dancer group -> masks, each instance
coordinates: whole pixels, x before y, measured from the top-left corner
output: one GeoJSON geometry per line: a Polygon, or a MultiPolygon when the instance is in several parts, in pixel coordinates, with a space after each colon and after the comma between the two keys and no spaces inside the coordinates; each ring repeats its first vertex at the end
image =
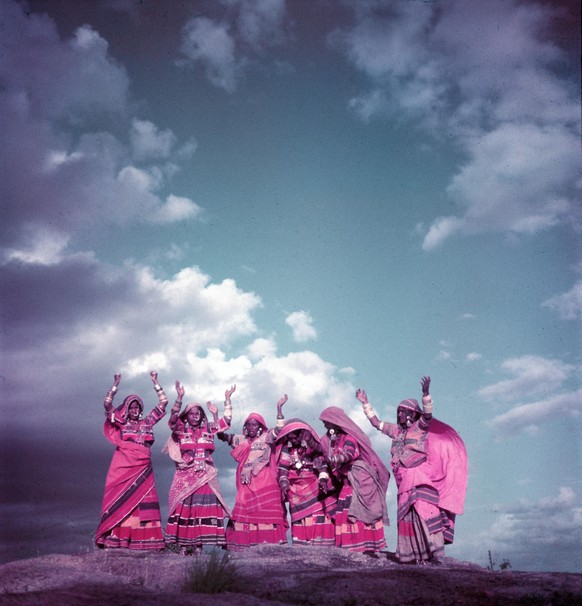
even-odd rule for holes
{"type": "MultiPolygon", "coordinates": [[[[180,381],[175,381],[176,397],[169,419],[171,434],[163,448],[176,466],[169,493],[168,517],[164,533],[151,460],[151,447],[154,442],[153,426],[165,416],[168,398],[154,370],[149,373],[159,402],[147,416],[141,397],[129,394],[117,408],[112,405],[122,377],[117,373],[104,401],[105,415],[104,434],[116,447],[106,480],[101,519],[95,539],[98,547],[159,550],[172,545],[184,555],[199,554],[206,544],[235,551],[266,543],[286,545],[289,526],[292,545],[339,547],[376,557],[387,548],[383,528],[389,523],[386,500],[390,472],[372,446],[368,435],[339,407],[329,406],[319,414],[325,430],[321,437],[313,427],[299,418],[284,419],[283,410],[288,395],[278,399],[276,424],[269,428],[263,416],[253,411],[245,419],[241,434],[230,433],[235,385],[226,390],[222,417],[215,403],[206,402],[209,417],[201,404],[191,403],[182,409],[185,390],[180,381]],[[236,463],[236,500],[231,512],[222,496],[213,457],[217,439],[227,444],[236,463]]],[[[403,400],[397,407],[397,423],[381,421],[369,402],[365,391],[359,388],[355,395],[371,425],[392,440],[390,465],[398,488],[397,504],[398,536],[395,558],[402,563],[440,563],[445,545],[453,542],[455,517],[463,512],[467,480],[467,453],[462,439],[453,428],[433,417],[429,376],[421,377],[422,406],[414,399],[403,400]]]]}

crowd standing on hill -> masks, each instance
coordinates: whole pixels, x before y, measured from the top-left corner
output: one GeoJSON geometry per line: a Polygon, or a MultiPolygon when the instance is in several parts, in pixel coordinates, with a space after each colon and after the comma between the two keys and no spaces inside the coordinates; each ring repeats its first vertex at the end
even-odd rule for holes
{"type": "MultiPolygon", "coordinates": [[[[106,420],[102,431],[116,447],[106,480],[101,519],[96,535],[97,547],[160,550],[173,547],[184,555],[199,554],[206,544],[237,551],[265,543],[286,544],[288,528],[292,545],[334,546],[376,557],[387,551],[383,527],[389,523],[386,501],[390,472],[372,446],[369,437],[343,409],[330,405],[320,413],[325,432],[320,436],[314,428],[299,418],[284,419],[283,408],[288,399],[285,393],[276,404],[277,422],[270,429],[262,415],[252,411],[246,418],[240,435],[231,433],[234,385],[225,391],[224,412],[219,417],[217,405],[206,402],[211,420],[200,403],[192,402],[181,410],[185,390],[179,380],[175,384],[177,396],[168,421],[171,433],[163,449],[174,462],[175,470],[169,494],[168,519],[163,533],[150,453],[154,438],[153,426],[165,416],[168,399],[153,370],[150,374],[159,402],[145,418],[143,400],[137,395],[128,395],[117,409],[112,406],[122,376],[117,373],[104,401],[106,420]],[[236,464],[236,498],[232,513],[223,499],[214,462],[215,437],[229,445],[236,464]]],[[[396,423],[381,421],[368,400],[366,392],[359,388],[355,395],[371,425],[392,440],[390,466],[397,485],[397,519],[398,537],[395,557],[400,563],[439,564],[446,544],[453,543],[455,516],[462,514],[467,484],[467,453],[462,439],[452,427],[434,418],[429,377],[421,377],[422,409],[416,399],[405,399],[398,405],[396,423]]]]}

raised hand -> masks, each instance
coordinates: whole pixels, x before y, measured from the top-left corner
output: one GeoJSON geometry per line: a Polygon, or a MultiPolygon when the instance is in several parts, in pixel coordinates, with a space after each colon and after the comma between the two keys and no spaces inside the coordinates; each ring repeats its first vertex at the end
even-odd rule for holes
{"type": "Polygon", "coordinates": [[[368,403],[368,399],[365,390],[359,388],[356,392],[356,398],[364,405],[368,403]]]}
{"type": "Polygon", "coordinates": [[[229,402],[233,393],[235,392],[236,388],[236,384],[235,384],[225,391],[225,401],[229,402]]]}
{"type": "Polygon", "coordinates": [[[208,409],[213,415],[213,416],[217,415],[218,411],[218,407],[214,404],[212,402],[208,401],[206,404],[208,409]]]}
{"type": "Polygon", "coordinates": [[[429,395],[429,391],[431,379],[430,376],[423,376],[421,379],[422,392],[423,396],[427,396],[429,395]]]}
{"type": "Polygon", "coordinates": [[[158,384],[158,373],[154,370],[153,370],[149,373],[154,385],[158,384]]]}
{"type": "Polygon", "coordinates": [[[176,379],[175,386],[175,387],[179,401],[180,399],[181,401],[185,393],[185,389],[178,379],[177,381],[176,379]]]}
{"type": "Polygon", "coordinates": [[[284,394],[279,400],[277,403],[277,408],[279,409],[287,402],[288,398],[287,394],[284,394]]]}

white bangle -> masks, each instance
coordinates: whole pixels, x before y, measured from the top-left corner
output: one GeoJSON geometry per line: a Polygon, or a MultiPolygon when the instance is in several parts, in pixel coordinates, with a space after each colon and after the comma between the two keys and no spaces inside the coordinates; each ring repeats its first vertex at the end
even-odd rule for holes
{"type": "Polygon", "coordinates": [[[383,432],[384,425],[384,421],[382,421],[379,423],[378,430],[382,432],[383,432]]]}
{"type": "Polygon", "coordinates": [[[163,390],[163,389],[159,384],[155,384],[154,387],[155,391],[159,392],[163,390]]]}
{"type": "Polygon", "coordinates": [[[116,385],[113,385],[110,390],[112,393],[116,393],[118,389],[116,385]]]}
{"type": "Polygon", "coordinates": [[[368,402],[367,404],[363,405],[363,410],[368,419],[370,419],[377,415],[376,414],[372,407],[368,402]]]}
{"type": "Polygon", "coordinates": [[[329,478],[329,476],[327,472],[320,472],[318,478],[318,480],[328,480],[329,478]]]}

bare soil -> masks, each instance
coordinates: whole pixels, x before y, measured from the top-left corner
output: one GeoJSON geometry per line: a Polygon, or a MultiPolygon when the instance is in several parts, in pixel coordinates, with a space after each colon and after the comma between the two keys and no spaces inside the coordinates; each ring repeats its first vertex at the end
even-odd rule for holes
{"type": "MultiPolygon", "coordinates": [[[[441,566],[402,565],[396,562],[388,554],[378,559],[334,548],[316,548],[266,545],[227,555],[229,559],[222,562],[224,551],[206,552],[199,556],[182,556],[171,552],[143,553],[124,550],[107,550],[78,555],[53,555],[11,562],[0,566],[0,606],[41,606],[175,606],[231,604],[235,606],[281,606],[286,605],[331,606],[436,605],[524,605],[557,606],[582,605],[582,574],[503,571],[493,572],[473,564],[445,558],[441,566]],[[229,581],[228,591],[216,594],[190,592],[184,588],[194,568],[201,574],[216,567],[217,562],[225,563],[226,569],[220,576],[220,581],[229,581]]],[[[216,587],[216,579],[209,586],[216,587]]]]}

